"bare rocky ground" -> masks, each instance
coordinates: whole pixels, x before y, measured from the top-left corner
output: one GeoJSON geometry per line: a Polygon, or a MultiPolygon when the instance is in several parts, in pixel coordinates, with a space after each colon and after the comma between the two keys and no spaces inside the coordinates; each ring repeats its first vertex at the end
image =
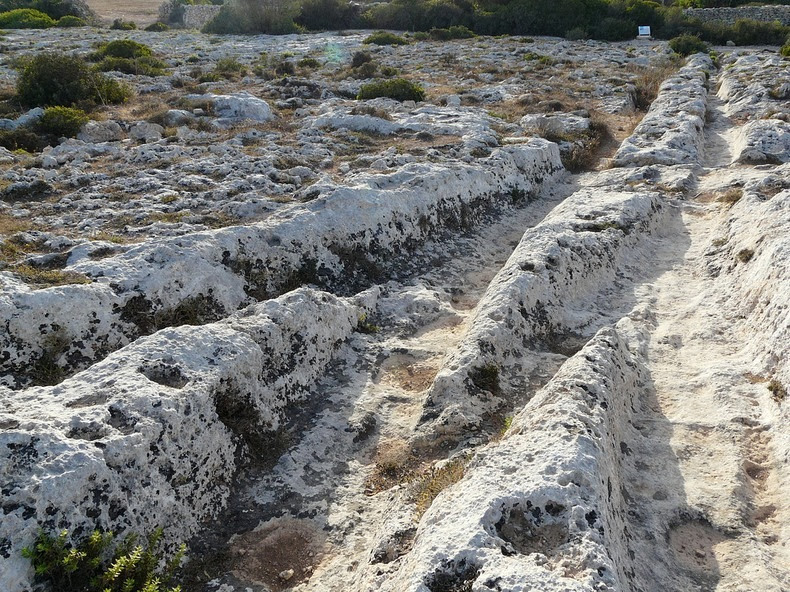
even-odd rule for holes
{"type": "Polygon", "coordinates": [[[37,155],[3,153],[1,214],[7,270],[0,272],[0,351],[1,582],[6,590],[31,590],[29,563],[18,554],[41,527],[148,531],[161,523],[170,542],[191,538],[186,590],[450,591],[591,590],[789,590],[787,403],[783,394],[790,383],[787,262],[790,191],[787,66],[774,52],[744,49],[721,56],[719,67],[700,54],[669,76],[645,117],[633,110],[634,83],[667,60],[663,44],[572,43],[553,39],[482,39],[369,49],[375,61],[425,83],[425,103],[352,100],[360,84],[348,66],[364,35],[223,38],[184,33],[124,34],[83,30],[7,34],[4,52],[15,55],[57,45],[86,53],[98,40],[129,36],[148,44],[173,68],[168,77],[127,76],[139,94],[129,106],[105,109],[81,136],[37,155]],[[199,83],[199,77],[228,55],[252,68],[315,57],[319,67],[296,66],[294,74],[199,83]],[[591,117],[613,133],[594,171],[569,175],[563,166],[591,117]],[[43,288],[13,270],[21,262],[84,282],[43,288]]]}

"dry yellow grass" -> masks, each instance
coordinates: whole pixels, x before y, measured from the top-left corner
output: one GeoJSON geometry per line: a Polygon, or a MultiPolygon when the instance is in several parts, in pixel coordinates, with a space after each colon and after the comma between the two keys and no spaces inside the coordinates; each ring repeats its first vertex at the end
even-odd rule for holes
{"type": "Polygon", "coordinates": [[[159,7],[163,0],[137,0],[131,3],[120,0],[88,0],[89,7],[98,15],[100,19],[109,23],[116,19],[120,18],[124,20],[135,22],[138,26],[147,26],[157,20],[159,7]]]}

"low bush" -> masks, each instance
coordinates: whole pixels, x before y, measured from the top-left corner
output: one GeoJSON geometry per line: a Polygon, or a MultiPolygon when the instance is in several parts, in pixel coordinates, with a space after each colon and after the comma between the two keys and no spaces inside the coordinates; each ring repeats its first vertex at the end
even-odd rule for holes
{"type": "Polygon", "coordinates": [[[356,51],[352,57],[351,64],[352,68],[356,68],[367,62],[372,61],[372,57],[370,53],[365,51],[356,51]]]}
{"type": "Polygon", "coordinates": [[[249,34],[254,33],[277,34],[285,34],[294,33],[300,30],[294,21],[299,14],[300,8],[298,3],[291,0],[280,0],[273,2],[257,2],[257,0],[230,0],[223,4],[221,9],[215,18],[204,26],[203,32],[221,34],[249,34]]]}
{"type": "Polygon", "coordinates": [[[130,88],[94,70],[80,57],[51,53],[41,53],[20,63],[16,88],[18,101],[23,105],[28,107],[45,106],[77,106],[87,109],[99,104],[112,104],[125,102],[131,95],[130,88]]]}
{"type": "Polygon", "coordinates": [[[363,40],[363,44],[373,44],[382,46],[387,45],[405,45],[409,43],[408,40],[396,34],[385,31],[376,31],[363,40]]]}
{"type": "Polygon", "coordinates": [[[789,42],[782,46],[780,50],[780,54],[785,57],[790,57],[790,42],[789,42]]]}
{"type": "Polygon", "coordinates": [[[148,46],[130,39],[122,39],[112,41],[106,44],[100,45],[98,50],[95,55],[102,57],[131,58],[147,57],[153,55],[152,49],[148,46]]]}
{"type": "Polygon", "coordinates": [[[66,28],[81,27],[88,26],[88,23],[83,19],[79,17],[71,15],[66,15],[61,18],[57,21],[56,26],[60,28],[66,28]]]}
{"type": "Polygon", "coordinates": [[[601,20],[593,29],[593,37],[596,39],[610,41],[620,41],[635,38],[635,28],[633,22],[629,20],[617,18],[608,17],[601,20]]]}
{"type": "Polygon", "coordinates": [[[425,91],[420,85],[402,78],[397,78],[390,80],[382,80],[363,85],[360,90],[356,98],[359,100],[366,100],[381,97],[385,97],[400,101],[408,101],[406,100],[421,101],[425,99],[425,91]]]}
{"type": "Polygon", "coordinates": [[[115,19],[111,25],[110,29],[115,30],[137,30],[137,25],[132,21],[126,21],[122,19],[115,19]]]}
{"type": "Polygon", "coordinates": [[[232,80],[243,77],[247,72],[247,67],[239,61],[236,57],[228,56],[219,59],[216,63],[214,68],[214,72],[221,77],[232,80]]]}
{"type": "Polygon", "coordinates": [[[150,32],[164,32],[169,30],[170,28],[165,22],[157,21],[145,27],[145,31],[150,32]]]}
{"type": "Polygon", "coordinates": [[[699,37],[694,35],[685,34],[674,38],[669,41],[669,47],[676,53],[682,56],[686,56],[700,52],[707,53],[709,49],[706,43],[702,41],[699,37]]]}
{"type": "Polygon", "coordinates": [[[159,59],[151,57],[143,57],[134,59],[114,57],[106,57],[96,65],[96,69],[103,72],[115,71],[127,74],[151,76],[161,76],[167,74],[167,65],[159,59]]]}
{"type": "Polygon", "coordinates": [[[149,537],[145,546],[139,544],[137,535],[129,535],[117,545],[113,545],[113,534],[96,531],[76,545],[68,542],[69,536],[65,530],[54,537],[41,530],[33,546],[23,550],[23,556],[30,559],[35,570],[37,582],[48,583],[56,592],[178,592],[180,587],[168,588],[187,548],[183,544],[174,556],[166,562],[163,570],[158,567],[164,562],[164,553],[161,547],[162,529],[158,529],[149,537]]]}
{"type": "Polygon", "coordinates": [[[320,62],[316,59],[311,57],[306,57],[301,59],[297,62],[297,66],[301,68],[311,69],[315,69],[321,66],[320,62]]]}
{"type": "Polygon", "coordinates": [[[0,13],[0,28],[13,29],[41,29],[53,27],[57,24],[50,16],[40,11],[28,8],[20,8],[0,13]]]}
{"type": "Polygon", "coordinates": [[[21,150],[32,153],[42,151],[49,143],[48,139],[26,128],[22,127],[11,130],[0,130],[0,146],[11,151],[17,151],[21,150]]]}
{"type": "Polygon", "coordinates": [[[57,138],[64,137],[75,137],[79,132],[83,125],[89,121],[89,117],[84,111],[75,108],[59,106],[47,108],[41,118],[36,125],[37,130],[42,133],[51,135],[57,138]]]}
{"type": "Polygon", "coordinates": [[[586,29],[582,27],[576,27],[566,32],[564,36],[566,40],[575,41],[585,40],[589,37],[586,29]]]}

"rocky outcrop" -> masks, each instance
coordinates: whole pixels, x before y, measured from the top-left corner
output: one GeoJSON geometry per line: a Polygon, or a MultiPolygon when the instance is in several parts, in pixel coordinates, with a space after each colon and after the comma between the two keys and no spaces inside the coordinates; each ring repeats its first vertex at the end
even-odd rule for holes
{"type": "Polygon", "coordinates": [[[678,164],[694,164],[699,160],[706,111],[707,83],[710,73],[714,68],[709,56],[698,54],[689,58],[687,64],[660,86],[659,94],[642,120],[629,138],[623,142],[613,159],[615,166],[625,166],[659,164],[669,165],[678,164]]]}
{"type": "Polygon", "coordinates": [[[286,407],[309,396],[311,384],[321,375],[338,345],[345,340],[375,303],[376,291],[351,301],[303,288],[280,298],[248,308],[217,324],[164,330],[134,343],[58,386],[0,394],[0,466],[3,520],[0,524],[0,587],[5,590],[28,590],[33,569],[20,550],[33,541],[39,528],[77,533],[96,528],[122,532],[149,532],[161,524],[169,525],[167,535],[171,541],[188,538],[203,520],[216,516],[226,503],[236,467],[247,462],[263,462],[278,451],[274,434],[286,407]]]}
{"type": "Polygon", "coordinates": [[[40,359],[55,356],[54,363],[68,370],[79,369],[139,335],[170,325],[218,318],[258,298],[270,297],[307,282],[334,287],[368,281],[382,272],[380,266],[449,228],[469,228],[482,211],[499,201],[511,204],[515,196],[533,195],[562,170],[556,145],[540,139],[529,143],[498,149],[489,157],[471,165],[410,164],[393,173],[360,175],[352,187],[320,182],[310,187],[312,202],[291,208],[256,225],[193,234],[153,244],[143,244],[113,258],[77,261],[68,268],[94,278],[94,284],[32,290],[6,276],[4,293],[0,296],[0,319],[6,330],[0,338],[3,383],[18,386],[30,380],[29,370],[40,359]],[[63,346],[53,351],[53,341],[63,346]]]}

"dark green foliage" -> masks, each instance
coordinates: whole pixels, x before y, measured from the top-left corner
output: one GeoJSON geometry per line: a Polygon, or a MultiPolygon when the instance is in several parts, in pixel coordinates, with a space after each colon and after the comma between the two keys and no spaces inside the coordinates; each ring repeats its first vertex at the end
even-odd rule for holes
{"type": "Polygon", "coordinates": [[[23,550],[23,556],[30,559],[34,567],[37,581],[48,583],[56,592],[177,592],[179,588],[167,588],[185,552],[183,545],[162,571],[157,570],[163,555],[160,545],[163,529],[157,529],[149,538],[145,546],[139,545],[137,535],[129,535],[112,550],[113,534],[96,531],[76,546],[68,542],[69,537],[67,531],[61,531],[56,538],[41,530],[34,545],[23,550]]]}
{"type": "Polygon", "coordinates": [[[342,0],[305,0],[302,4],[300,13],[296,19],[297,24],[311,31],[357,28],[364,28],[365,24],[360,16],[359,5],[342,0]]]}
{"type": "Polygon", "coordinates": [[[47,15],[56,21],[61,18],[69,15],[81,18],[87,20],[93,16],[91,11],[84,2],[77,0],[0,0],[0,12],[5,12],[17,9],[32,9],[38,11],[47,15]]]}
{"type": "Polygon", "coordinates": [[[406,39],[396,34],[385,31],[376,31],[363,40],[363,44],[388,45],[405,45],[409,43],[406,39]]]}
{"type": "Polygon", "coordinates": [[[737,45],[782,45],[790,33],[790,27],[782,25],[778,22],[763,22],[747,19],[738,19],[735,24],[731,26],[713,22],[703,24],[700,31],[700,35],[703,40],[723,46],[727,41],[732,41],[737,45]]]}
{"type": "Polygon", "coordinates": [[[434,28],[429,31],[429,35],[432,39],[441,40],[462,39],[476,37],[475,33],[465,26],[461,25],[457,26],[452,26],[448,28],[434,28]]]}
{"type": "Polygon", "coordinates": [[[0,130],[0,146],[12,151],[21,150],[29,152],[39,152],[49,145],[49,141],[44,137],[26,128],[18,128],[11,130],[0,130]]]}
{"type": "Polygon", "coordinates": [[[137,24],[131,21],[126,21],[122,19],[115,19],[111,25],[110,29],[115,30],[133,30],[137,29],[137,24]]]}
{"type": "Polygon", "coordinates": [[[782,46],[780,50],[780,54],[785,57],[790,57],[790,43],[786,43],[786,44],[782,46]]]}
{"type": "Polygon", "coordinates": [[[160,76],[167,73],[166,69],[167,65],[159,59],[151,57],[143,57],[135,59],[112,57],[106,57],[96,65],[96,69],[103,72],[114,71],[130,74],[152,76],[160,76]]]}
{"type": "Polygon", "coordinates": [[[618,18],[607,17],[601,20],[592,30],[593,37],[596,39],[610,41],[620,41],[634,38],[637,29],[633,22],[629,20],[618,18]]]}
{"type": "Polygon", "coordinates": [[[372,57],[370,53],[365,51],[357,51],[353,54],[351,64],[352,68],[356,68],[360,66],[365,63],[372,61],[372,57]]]}
{"type": "Polygon", "coordinates": [[[49,134],[58,138],[63,137],[75,137],[79,132],[83,125],[89,121],[88,115],[82,110],[69,107],[56,106],[47,108],[35,127],[42,133],[49,134]]]}
{"type": "Polygon", "coordinates": [[[88,26],[88,23],[83,19],[79,17],[71,15],[66,15],[58,20],[56,26],[62,28],[66,28],[81,27],[88,26]]]}
{"type": "Polygon", "coordinates": [[[125,102],[131,94],[128,88],[98,72],[93,71],[85,61],[78,57],[52,53],[42,53],[22,62],[17,82],[17,97],[21,104],[31,107],[40,106],[80,106],[86,109],[97,104],[108,104],[125,102]]]}
{"type": "Polygon", "coordinates": [[[152,49],[146,45],[129,39],[116,40],[100,46],[95,55],[102,57],[133,58],[146,57],[153,55],[152,49]]]}
{"type": "Polygon", "coordinates": [[[424,89],[419,85],[403,78],[398,78],[390,80],[382,80],[363,85],[360,90],[356,98],[359,100],[365,100],[380,97],[385,97],[400,101],[405,101],[409,100],[420,101],[424,100],[425,94],[424,89]]]}
{"type": "Polygon", "coordinates": [[[293,0],[270,0],[264,3],[253,0],[231,0],[223,5],[218,15],[203,28],[203,32],[207,33],[228,34],[249,34],[254,33],[277,34],[287,34],[297,32],[299,29],[294,20],[299,14],[299,4],[293,0]]]}
{"type": "Polygon", "coordinates": [[[221,58],[217,61],[213,72],[216,76],[230,80],[238,79],[244,76],[247,72],[247,67],[232,56],[221,58]]]}
{"type": "Polygon", "coordinates": [[[301,59],[297,62],[297,66],[301,68],[314,69],[319,68],[321,65],[319,61],[314,58],[306,57],[301,59]]]}
{"type": "Polygon", "coordinates": [[[468,374],[470,380],[475,387],[483,391],[487,391],[493,394],[498,394],[500,390],[499,377],[499,368],[493,364],[473,367],[468,374]]]}
{"type": "Polygon", "coordinates": [[[171,28],[167,24],[163,22],[157,21],[145,27],[145,31],[150,32],[162,32],[167,31],[171,28]]]}
{"type": "Polygon", "coordinates": [[[53,27],[56,23],[50,16],[40,11],[28,8],[20,8],[6,12],[0,13],[0,27],[8,29],[41,29],[53,27]]]}
{"type": "Polygon", "coordinates": [[[682,56],[686,56],[700,52],[707,53],[709,48],[706,43],[702,41],[699,37],[692,35],[682,35],[669,40],[669,47],[676,53],[682,56]]]}

